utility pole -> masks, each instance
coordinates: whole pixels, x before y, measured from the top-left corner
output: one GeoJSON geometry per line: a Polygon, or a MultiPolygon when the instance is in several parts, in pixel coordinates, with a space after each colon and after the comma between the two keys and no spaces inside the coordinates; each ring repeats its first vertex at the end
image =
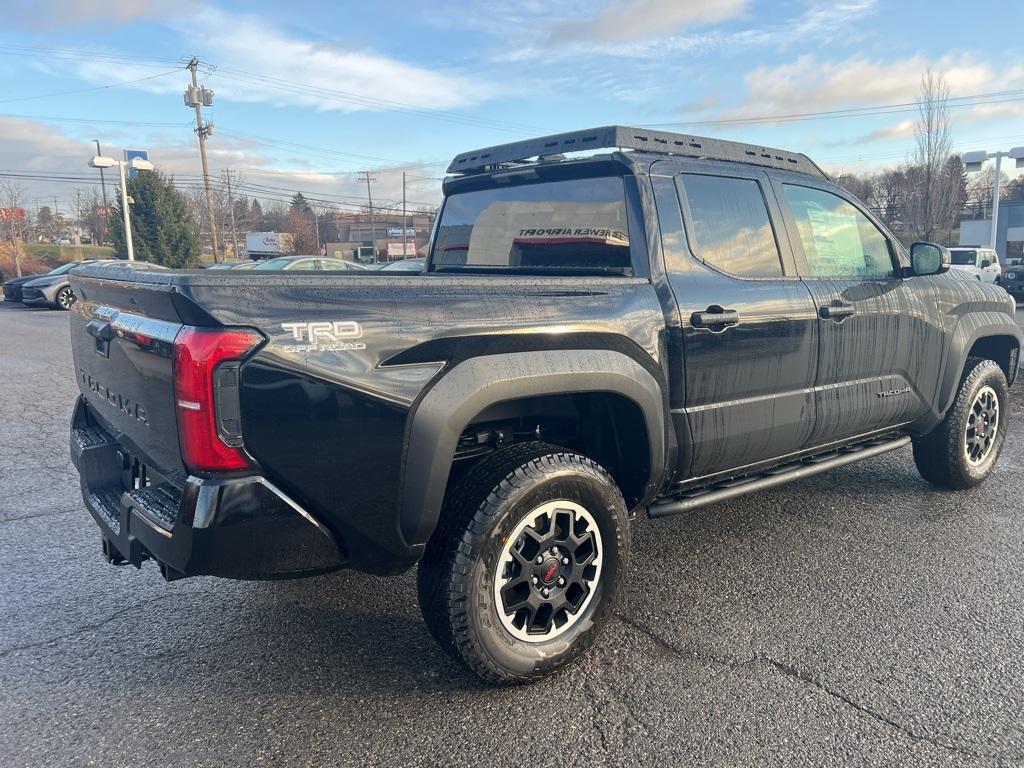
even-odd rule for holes
{"type": "Polygon", "coordinates": [[[371,183],[376,181],[376,175],[367,170],[359,173],[358,179],[362,181],[365,180],[367,187],[370,219],[371,225],[371,239],[374,264],[377,262],[376,245],[376,233],[374,212],[372,198],[371,183]]]}
{"type": "Polygon", "coordinates": [[[197,72],[200,60],[196,57],[192,57],[189,62],[188,67],[191,73],[192,85],[185,91],[184,98],[186,106],[194,108],[196,117],[196,126],[195,131],[198,137],[206,199],[212,243],[214,262],[219,263],[219,242],[211,189],[205,144],[206,138],[212,134],[213,130],[212,124],[202,122],[202,106],[213,106],[213,93],[210,89],[198,87],[197,72]]]}
{"type": "Polygon", "coordinates": [[[237,260],[239,251],[237,230],[235,217],[234,202],[232,191],[232,172],[230,168],[224,171],[226,179],[226,188],[230,213],[230,219],[232,231],[233,245],[233,255],[237,260]]]}
{"type": "Polygon", "coordinates": [[[408,229],[406,199],[406,172],[403,171],[402,176],[402,218],[403,240],[403,258],[408,258],[407,250],[408,242],[407,233],[408,229]]]}
{"type": "Polygon", "coordinates": [[[321,253],[321,244],[319,230],[319,217],[315,206],[310,205],[310,210],[313,212],[316,241],[317,256],[326,255],[321,253]]]}
{"type": "MultiPolygon", "coordinates": [[[[104,168],[99,168],[101,179],[102,196],[104,211],[104,220],[107,217],[109,212],[108,207],[107,194],[106,190],[104,168]]],[[[94,139],[97,151],[97,156],[102,156],[100,144],[98,139],[94,139]]],[[[100,239],[102,240],[102,229],[99,235],[101,235],[100,239]]]]}

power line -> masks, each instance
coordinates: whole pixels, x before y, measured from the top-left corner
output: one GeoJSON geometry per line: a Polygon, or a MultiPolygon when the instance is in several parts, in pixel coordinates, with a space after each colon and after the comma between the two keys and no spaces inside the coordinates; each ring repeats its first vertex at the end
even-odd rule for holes
{"type": "Polygon", "coordinates": [[[179,72],[181,68],[176,69],[132,80],[124,81],[86,88],[61,91],[44,94],[6,99],[0,100],[0,103],[9,103],[81,93],[91,92],[124,86],[155,79],[179,72]]]}
{"type": "Polygon", "coordinates": [[[157,122],[118,120],[94,118],[82,118],[51,116],[14,114],[8,113],[0,113],[0,118],[9,118],[55,122],[67,122],[85,124],[106,124],[130,126],[163,127],[173,127],[177,128],[191,125],[191,122],[157,122]]]}
{"type": "Polygon", "coordinates": [[[334,149],[305,144],[279,139],[274,139],[226,129],[218,129],[219,133],[253,141],[266,146],[286,149],[295,153],[316,156],[347,158],[362,161],[369,160],[395,164],[394,171],[412,167],[446,165],[448,161],[436,161],[425,163],[415,163],[377,156],[346,152],[334,149]]]}
{"type": "MultiPolygon", "coordinates": [[[[831,119],[904,113],[917,111],[917,102],[902,103],[800,113],[768,115],[746,118],[729,118],[695,121],[648,124],[644,127],[684,127],[741,125],[782,122],[798,122],[806,120],[831,119]]],[[[950,108],[958,108],[983,105],[1024,101],[1024,96],[1016,96],[1024,93],[1024,89],[954,97],[945,100],[950,108]]]]}
{"type": "Polygon", "coordinates": [[[296,83],[278,78],[236,72],[228,68],[221,68],[217,70],[218,76],[231,80],[275,89],[284,92],[318,98],[325,101],[355,105],[383,111],[397,112],[469,126],[486,128],[516,133],[530,133],[543,132],[544,128],[476,117],[443,110],[430,110],[402,102],[361,95],[349,92],[296,83]]]}
{"type": "Polygon", "coordinates": [[[187,57],[175,59],[134,54],[119,54],[96,50],[59,48],[5,43],[0,43],[0,54],[27,57],[76,60],[81,60],[93,62],[129,62],[136,65],[153,67],[175,64],[182,68],[187,61],[187,57]]]}

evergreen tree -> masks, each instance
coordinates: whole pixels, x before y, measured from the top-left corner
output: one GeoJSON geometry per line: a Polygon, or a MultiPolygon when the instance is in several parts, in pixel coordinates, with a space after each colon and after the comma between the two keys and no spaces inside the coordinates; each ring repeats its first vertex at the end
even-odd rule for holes
{"type": "MultiPolygon", "coordinates": [[[[193,229],[187,200],[175,187],[172,179],[157,171],[147,171],[128,180],[128,194],[134,201],[131,207],[132,240],[135,258],[174,268],[183,268],[198,261],[200,252],[199,241],[193,229]]],[[[109,227],[116,258],[127,259],[123,218],[119,201],[110,218],[109,227]]]]}
{"type": "Polygon", "coordinates": [[[252,198],[249,214],[250,228],[254,231],[264,231],[264,214],[262,206],[256,198],[252,198]]]}
{"type": "Polygon", "coordinates": [[[1007,200],[1024,200],[1024,175],[1019,175],[1008,183],[1006,187],[1005,196],[1000,196],[1007,200]]]}
{"type": "Polygon", "coordinates": [[[290,203],[289,210],[290,213],[311,213],[311,208],[307,200],[301,192],[297,192],[292,198],[290,203]]]}

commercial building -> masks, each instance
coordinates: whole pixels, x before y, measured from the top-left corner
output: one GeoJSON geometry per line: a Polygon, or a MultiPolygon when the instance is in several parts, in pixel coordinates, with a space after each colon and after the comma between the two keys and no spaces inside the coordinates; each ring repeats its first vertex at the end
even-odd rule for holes
{"type": "MultiPolygon", "coordinates": [[[[1024,200],[1004,200],[999,203],[999,210],[997,224],[996,251],[1003,262],[1024,258],[1024,200]]],[[[960,245],[989,245],[991,236],[991,219],[960,221],[960,245]]]]}

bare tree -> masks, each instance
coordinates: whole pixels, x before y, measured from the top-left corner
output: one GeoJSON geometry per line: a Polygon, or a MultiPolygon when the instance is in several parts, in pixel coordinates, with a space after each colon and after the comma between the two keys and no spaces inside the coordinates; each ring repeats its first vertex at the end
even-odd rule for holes
{"type": "Polygon", "coordinates": [[[0,208],[4,209],[3,224],[4,222],[10,253],[14,262],[16,277],[22,277],[22,231],[23,223],[19,216],[19,210],[23,209],[26,201],[24,188],[11,178],[2,178],[0,182],[0,208]]]}
{"type": "Polygon", "coordinates": [[[862,176],[852,173],[844,173],[833,177],[833,181],[870,206],[875,190],[875,178],[872,176],[862,176]]]}
{"type": "Polygon", "coordinates": [[[906,173],[904,169],[888,169],[883,171],[876,177],[874,185],[874,194],[870,202],[884,223],[892,229],[902,229],[907,191],[906,173]]]}
{"type": "Polygon", "coordinates": [[[918,120],[915,130],[915,148],[913,163],[918,169],[916,183],[910,188],[907,203],[908,227],[925,240],[932,240],[937,233],[946,229],[952,191],[949,176],[942,171],[952,151],[952,143],[948,103],[949,88],[943,75],[928,69],[922,77],[918,103],[918,120]]]}

